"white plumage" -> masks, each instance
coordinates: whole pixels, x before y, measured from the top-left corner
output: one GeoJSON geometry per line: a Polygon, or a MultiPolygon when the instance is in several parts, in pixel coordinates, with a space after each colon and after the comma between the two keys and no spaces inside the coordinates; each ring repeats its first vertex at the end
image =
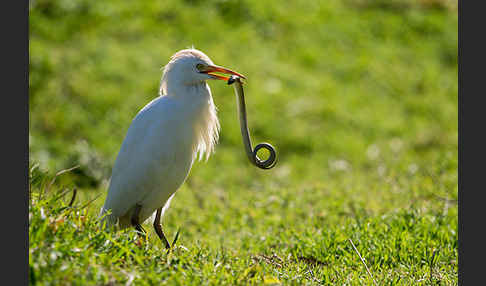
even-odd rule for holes
{"type": "Polygon", "coordinates": [[[217,144],[220,127],[210,89],[206,82],[207,79],[218,79],[225,80],[229,78],[212,73],[219,72],[243,76],[230,70],[217,66],[203,53],[193,48],[180,51],[173,55],[169,63],[165,66],[160,87],[160,95],[145,106],[134,118],[126,134],[112,171],[112,175],[105,203],[101,210],[101,215],[110,210],[111,214],[106,216],[107,225],[119,224],[120,228],[135,226],[136,222],[142,223],[157,210],[166,210],[174,194],[186,179],[193,163],[198,158],[207,160],[217,144]]]}

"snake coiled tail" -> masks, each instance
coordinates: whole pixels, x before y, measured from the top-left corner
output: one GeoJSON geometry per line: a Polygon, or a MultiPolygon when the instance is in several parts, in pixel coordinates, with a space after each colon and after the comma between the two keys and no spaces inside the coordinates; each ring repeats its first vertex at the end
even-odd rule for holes
{"type": "Polygon", "coordinates": [[[237,107],[239,116],[240,128],[242,136],[244,148],[248,158],[252,164],[262,169],[269,169],[273,168],[276,164],[276,151],[274,147],[269,143],[264,142],[259,144],[253,149],[252,146],[247,122],[246,109],[243,87],[241,81],[240,77],[232,75],[228,81],[228,85],[235,83],[233,86],[234,87],[237,103],[237,107]],[[262,160],[258,157],[257,153],[261,148],[268,150],[270,154],[266,160],[262,160]]]}

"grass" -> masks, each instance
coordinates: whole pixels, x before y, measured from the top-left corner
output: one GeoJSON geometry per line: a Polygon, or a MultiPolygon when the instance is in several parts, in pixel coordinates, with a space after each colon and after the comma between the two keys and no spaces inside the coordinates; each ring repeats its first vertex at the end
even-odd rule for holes
{"type": "Polygon", "coordinates": [[[295,0],[284,5],[278,1],[152,1],[30,1],[29,146],[30,153],[29,260],[31,284],[52,285],[256,284],[315,285],[457,285],[457,8],[451,1],[362,1],[356,0],[312,2],[295,0]],[[250,131],[254,142],[268,141],[277,148],[279,162],[273,170],[261,171],[248,163],[242,148],[233,89],[222,83],[210,83],[223,130],[217,150],[207,163],[196,162],[187,181],[179,190],[162,222],[170,241],[180,226],[178,245],[169,255],[147,221],[148,242],[144,242],[131,230],[114,233],[100,232],[96,218],[104,199],[111,168],[129,124],[137,111],[157,94],[162,67],[174,52],[192,45],[208,54],[216,63],[245,74],[249,79],[245,87],[250,131]],[[58,176],[48,191],[44,192],[57,171],[76,166],[80,167],[58,176]],[[69,206],[73,189],[78,190],[74,204],[69,206]]]}

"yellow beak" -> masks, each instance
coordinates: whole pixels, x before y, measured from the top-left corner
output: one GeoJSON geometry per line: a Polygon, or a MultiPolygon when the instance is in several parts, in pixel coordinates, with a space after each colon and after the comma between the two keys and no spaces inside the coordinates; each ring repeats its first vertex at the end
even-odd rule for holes
{"type": "Polygon", "coordinates": [[[213,73],[215,72],[219,72],[219,73],[235,75],[244,79],[246,79],[246,77],[245,76],[241,74],[226,68],[214,65],[209,65],[199,72],[205,73],[211,76],[215,79],[224,80],[224,81],[228,81],[230,77],[223,76],[218,74],[213,73]]]}

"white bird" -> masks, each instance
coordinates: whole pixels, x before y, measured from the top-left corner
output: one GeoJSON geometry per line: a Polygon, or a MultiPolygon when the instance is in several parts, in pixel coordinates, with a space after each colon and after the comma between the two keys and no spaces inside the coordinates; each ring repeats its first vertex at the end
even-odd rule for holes
{"type": "Polygon", "coordinates": [[[245,79],[243,75],[223,67],[217,66],[202,52],[195,49],[185,49],[174,54],[164,69],[159,92],[159,96],[142,108],[133,120],[128,130],[114,165],[106,199],[100,215],[108,213],[105,217],[106,225],[111,226],[118,224],[120,228],[134,227],[139,231],[144,231],[141,224],[155,212],[154,229],[167,248],[171,247],[161,227],[160,220],[169,206],[170,202],[178,188],[184,183],[195,160],[208,159],[218,141],[220,126],[210,89],[205,80],[212,79],[226,80],[230,78],[216,73],[233,74],[245,79]]]}

